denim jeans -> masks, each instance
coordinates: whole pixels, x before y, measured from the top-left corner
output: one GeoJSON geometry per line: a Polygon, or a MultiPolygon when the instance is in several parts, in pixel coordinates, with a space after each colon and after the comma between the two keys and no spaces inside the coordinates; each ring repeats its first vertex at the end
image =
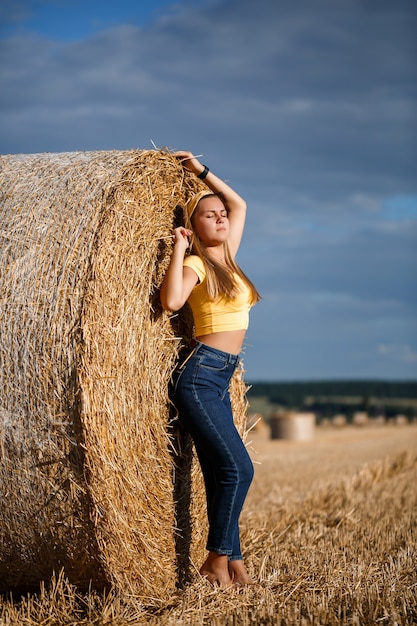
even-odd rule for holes
{"type": "Polygon", "coordinates": [[[242,559],[238,521],[248,490],[253,478],[253,465],[245,446],[234,424],[229,393],[230,381],[239,362],[239,356],[220,351],[197,341],[195,348],[179,365],[174,373],[171,397],[182,423],[193,439],[204,478],[206,493],[209,530],[206,548],[210,551],[228,556],[229,560],[238,560],[242,559]]]}

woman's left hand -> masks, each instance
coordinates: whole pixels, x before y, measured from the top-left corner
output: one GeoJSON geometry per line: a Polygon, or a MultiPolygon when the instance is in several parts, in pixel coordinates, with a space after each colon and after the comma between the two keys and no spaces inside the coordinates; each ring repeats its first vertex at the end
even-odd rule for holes
{"type": "Polygon", "coordinates": [[[204,166],[199,161],[191,152],[187,151],[178,151],[173,153],[173,156],[178,159],[178,160],[184,168],[198,176],[200,174],[204,171],[204,166]]]}

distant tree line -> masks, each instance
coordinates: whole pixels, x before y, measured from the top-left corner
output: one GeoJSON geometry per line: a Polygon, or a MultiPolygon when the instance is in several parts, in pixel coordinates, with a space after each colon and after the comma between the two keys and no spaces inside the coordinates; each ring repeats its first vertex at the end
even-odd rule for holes
{"type": "Polygon", "coordinates": [[[321,381],[299,382],[259,382],[249,383],[248,400],[261,397],[267,399],[270,405],[277,406],[287,409],[307,410],[316,412],[319,417],[326,417],[341,413],[350,418],[355,411],[365,411],[371,415],[384,415],[388,418],[401,412],[411,418],[417,417],[417,381],[400,381],[362,380],[360,381],[321,381]]]}

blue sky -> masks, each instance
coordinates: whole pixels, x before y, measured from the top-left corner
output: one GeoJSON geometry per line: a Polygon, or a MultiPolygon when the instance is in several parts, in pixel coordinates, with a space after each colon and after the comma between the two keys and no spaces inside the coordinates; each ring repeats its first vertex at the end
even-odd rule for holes
{"type": "Polygon", "coordinates": [[[162,18],[203,4],[203,0],[190,0],[178,3],[171,0],[133,0],[129,1],[89,0],[51,0],[47,1],[39,0],[3,0],[3,7],[0,11],[1,26],[3,34],[27,33],[32,32],[48,38],[69,42],[79,40],[119,24],[133,24],[139,27],[145,27],[162,18]]]}
{"type": "Polygon", "coordinates": [[[244,357],[248,380],[383,379],[415,379],[417,374],[417,134],[416,3],[412,0],[193,0],[182,1],[4,0],[0,6],[0,154],[79,150],[152,148],[152,144],[204,154],[202,160],[237,189],[248,201],[249,213],[244,240],[238,260],[257,285],[264,298],[252,311],[244,357]]]}

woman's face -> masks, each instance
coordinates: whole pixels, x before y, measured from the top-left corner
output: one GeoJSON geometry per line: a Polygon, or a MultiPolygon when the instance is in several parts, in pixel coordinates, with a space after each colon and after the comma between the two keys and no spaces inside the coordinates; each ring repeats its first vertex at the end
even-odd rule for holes
{"type": "Polygon", "coordinates": [[[199,203],[197,208],[192,218],[193,229],[203,244],[207,246],[211,246],[223,244],[227,239],[229,235],[229,223],[227,210],[221,200],[215,196],[203,198],[199,203]]]}

